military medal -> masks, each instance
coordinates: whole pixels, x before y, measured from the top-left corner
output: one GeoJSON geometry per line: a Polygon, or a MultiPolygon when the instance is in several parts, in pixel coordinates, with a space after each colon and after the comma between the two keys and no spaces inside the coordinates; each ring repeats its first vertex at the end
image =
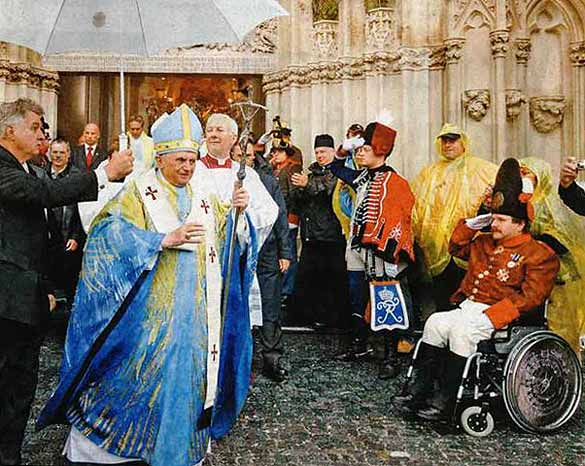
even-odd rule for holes
{"type": "Polygon", "coordinates": [[[499,269],[496,274],[497,278],[502,282],[507,282],[510,276],[510,274],[508,270],[503,268],[501,269],[499,269]]]}
{"type": "Polygon", "coordinates": [[[507,263],[507,267],[511,269],[512,268],[516,267],[521,260],[522,259],[524,259],[518,253],[515,253],[511,254],[511,260],[507,263]]]}

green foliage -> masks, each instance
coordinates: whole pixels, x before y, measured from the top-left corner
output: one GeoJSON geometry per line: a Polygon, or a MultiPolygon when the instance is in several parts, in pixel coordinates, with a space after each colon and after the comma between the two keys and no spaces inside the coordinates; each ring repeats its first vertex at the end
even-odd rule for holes
{"type": "Polygon", "coordinates": [[[366,10],[369,11],[376,8],[387,7],[391,7],[391,4],[390,0],[365,0],[365,2],[366,10]]]}
{"type": "Polygon", "coordinates": [[[338,20],[339,14],[339,0],[312,0],[313,15],[314,21],[327,20],[338,20]]]}

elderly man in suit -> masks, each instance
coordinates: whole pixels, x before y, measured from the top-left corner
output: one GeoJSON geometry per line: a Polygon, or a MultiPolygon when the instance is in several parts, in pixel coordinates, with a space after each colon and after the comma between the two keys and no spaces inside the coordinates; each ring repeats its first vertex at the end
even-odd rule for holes
{"type": "Polygon", "coordinates": [[[88,171],[95,170],[100,164],[102,162],[107,159],[107,153],[103,148],[99,146],[100,134],[100,127],[95,123],[88,123],[84,128],[83,137],[84,143],[73,148],[72,153],[72,164],[83,171],[88,171]]]}
{"type": "Polygon", "coordinates": [[[0,278],[0,384],[0,465],[21,465],[20,449],[37,382],[38,358],[43,329],[50,307],[54,307],[54,297],[46,279],[47,274],[48,236],[45,209],[96,198],[98,191],[109,180],[121,179],[132,171],[133,157],[130,150],[115,154],[109,164],[94,172],[72,174],[66,178],[37,177],[30,164],[31,159],[38,155],[43,137],[40,118],[45,111],[31,99],[19,99],[13,102],[0,104],[0,278]]]}

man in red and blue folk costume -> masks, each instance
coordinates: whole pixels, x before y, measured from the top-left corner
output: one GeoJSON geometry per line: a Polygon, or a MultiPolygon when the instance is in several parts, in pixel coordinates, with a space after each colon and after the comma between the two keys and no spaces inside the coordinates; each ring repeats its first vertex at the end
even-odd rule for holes
{"type": "MultiPolygon", "coordinates": [[[[356,149],[356,161],[362,169],[354,170],[345,166],[343,159],[337,158],[330,166],[332,173],[356,190],[356,200],[350,223],[350,234],[346,250],[346,259],[348,271],[352,312],[352,341],[348,350],[336,356],[341,360],[354,360],[367,356],[374,351],[368,344],[369,329],[365,317],[370,291],[369,282],[395,280],[400,282],[402,293],[402,310],[411,309],[411,301],[404,271],[414,259],[411,220],[414,197],[407,181],[385,162],[392,152],[397,132],[386,124],[374,122],[368,124],[363,134],[363,139],[356,149]]],[[[397,373],[393,358],[398,339],[395,330],[386,339],[385,352],[379,375],[383,379],[394,377],[397,373]]],[[[406,328],[409,319],[406,311],[400,328],[406,328]]]]}

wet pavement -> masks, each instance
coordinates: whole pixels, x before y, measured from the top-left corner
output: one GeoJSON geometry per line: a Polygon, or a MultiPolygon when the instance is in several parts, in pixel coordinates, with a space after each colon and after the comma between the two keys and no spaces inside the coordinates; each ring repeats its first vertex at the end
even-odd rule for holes
{"type": "MultiPolygon", "coordinates": [[[[398,390],[405,374],[408,356],[401,355],[402,374],[393,381],[382,381],[377,378],[378,353],[375,359],[358,363],[337,362],[330,357],[343,345],[343,335],[287,334],[285,339],[291,371],[291,377],[284,383],[275,384],[260,374],[259,359],[255,357],[253,383],[245,411],[229,436],[214,444],[205,466],[355,466],[387,466],[396,465],[439,466],[443,465],[500,466],[585,466],[585,417],[581,406],[571,421],[554,435],[533,435],[520,432],[504,415],[496,420],[496,431],[486,438],[478,439],[459,433],[447,433],[433,425],[401,417],[389,401],[398,390]]],[[[67,431],[66,427],[54,426],[39,433],[34,432],[33,419],[57,383],[61,346],[59,338],[52,334],[42,348],[40,382],[23,449],[24,464],[40,466],[63,465],[60,454],[67,431]]]]}

